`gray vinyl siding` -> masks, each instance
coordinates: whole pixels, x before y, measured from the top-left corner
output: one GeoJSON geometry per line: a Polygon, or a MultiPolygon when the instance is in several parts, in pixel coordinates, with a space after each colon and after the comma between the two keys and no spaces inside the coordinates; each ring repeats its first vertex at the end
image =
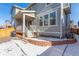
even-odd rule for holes
{"type": "MultiPolygon", "coordinates": [[[[37,27],[41,32],[39,33],[46,35],[58,36],[58,38],[60,34],[58,33],[50,33],[53,32],[60,32],[60,20],[61,14],[60,10],[61,12],[60,8],[58,8],[57,11],[57,25],[55,26],[39,26],[39,18],[37,17],[35,18],[37,19],[33,21],[33,25],[36,25],[37,27]],[[46,32],[49,32],[49,34],[46,34],[46,32]]],[[[57,7],[60,7],[60,4],[58,3],[54,3],[53,5],[53,3],[47,6],[46,7],[45,3],[41,3],[37,4],[34,4],[36,5],[32,6],[31,10],[35,10],[37,15],[43,12],[48,11],[51,9],[53,10],[57,8],[57,7]]]]}
{"type": "Polygon", "coordinates": [[[63,16],[64,16],[64,22],[62,28],[63,35],[65,36],[66,31],[68,31],[70,26],[70,14],[67,14],[67,18],[65,12],[63,16]],[[67,21],[67,26],[66,24],[67,21]]]}
{"type": "Polygon", "coordinates": [[[45,26],[43,27],[39,26],[39,19],[37,22],[40,30],[43,31],[44,31],[45,28],[45,31],[52,32],[60,32],[60,9],[58,9],[57,12],[57,25],[55,26],[45,26]]]}
{"type": "MultiPolygon", "coordinates": [[[[57,25],[55,26],[39,26],[39,20],[38,15],[36,18],[33,22],[33,25],[36,25],[37,27],[41,32],[40,33],[45,35],[49,35],[50,37],[50,35],[54,36],[58,36],[59,38],[60,34],[60,29],[61,31],[60,26],[61,23],[60,22],[62,21],[60,17],[61,17],[61,8],[60,10],[61,6],[60,8],[61,4],[59,3],[53,3],[47,6],[46,7],[45,3],[40,3],[33,5],[31,8],[31,10],[35,10],[36,11],[36,15],[42,14],[41,13],[49,11],[51,8],[52,12],[54,9],[55,11],[58,6],[59,8],[57,10],[57,25]],[[49,32],[49,34],[45,34],[48,32],[49,32]],[[52,32],[52,33],[51,34],[51,32],[52,32]],[[55,32],[56,32],[56,33],[55,34],[55,32]],[[58,33],[57,34],[57,32],[58,32],[58,33]]],[[[68,21],[67,24],[69,21],[70,20],[66,19],[66,15],[64,13],[64,23],[62,27],[62,36],[66,35],[65,34],[66,29],[67,25],[66,27],[66,21],[68,21]]]]}
{"type": "MultiPolygon", "coordinates": [[[[33,23],[34,25],[37,25],[37,28],[39,26],[39,30],[44,31],[44,29],[47,29],[45,31],[49,31],[50,32],[52,31],[52,32],[60,32],[60,15],[62,14],[60,13],[60,8],[57,10],[57,26],[50,26],[49,28],[48,26],[43,27],[39,26],[39,20],[38,17],[36,18],[36,20],[33,21],[33,23]]],[[[32,10],[36,10],[37,16],[39,13],[42,13],[42,10],[44,10],[44,12],[51,9],[53,9],[61,5],[56,3],[55,4],[52,4],[48,6],[45,6],[45,4],[41,4],[40,2],[39,4],[35,4],[34,6],[32,6],[32,10]],[[51,6],[49,7],[49,6],[51,6]],[[49,9],[50,8],[50,9],[49,9]]]]}
{"type": "Polygon", "coordinates": [[[36,5],[32,6],[31,10],[35,10],[37,14],[48,10],[51,9],[53,9],[61,5],[59,4],[61,3],[53,3],[47,6],[46,7],[45,3],[37,3],[39,4],[34,4],[36,5]]]}

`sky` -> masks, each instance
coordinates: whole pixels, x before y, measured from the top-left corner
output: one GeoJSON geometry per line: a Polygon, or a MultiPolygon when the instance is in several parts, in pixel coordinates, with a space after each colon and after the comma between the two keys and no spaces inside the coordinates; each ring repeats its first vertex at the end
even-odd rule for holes
{"type": "MultiPolygon", "coordinates": [[[[11,13],[10,15],[11,8],[13,5],[17,5],[23,8],[27,8],[29,4],[30,3],[0,3],[0,25],[5,23],[5,20],[11,20],[11,13]]],[[[74,25],[75,23],[76,25],[79,20],[79,4],[77,3],[72,3],[71,6],[71,15],[70,13],[71,17],[71,21],[72,19],[74,21],[74,25]]]]}
{"type": "Polygon", "coordinates": [[[77,24],[79,20],[79,3],[72,3],[71,6],[71,15],[70,13],[71,17],[70,17],[72,21],[73,19],[74,23],[74,24],[78,25],[77,24]]]}
{"type": "Polygon", "coordinates": [[[5,24],[5,20],[11,20],[11,14],[10,14],[12,6],[15,5],[17,5],[23,8],[28,8],[26,7],[30,4],[28,3],[0,3],[0,25],[3,24],[5,24]]]}

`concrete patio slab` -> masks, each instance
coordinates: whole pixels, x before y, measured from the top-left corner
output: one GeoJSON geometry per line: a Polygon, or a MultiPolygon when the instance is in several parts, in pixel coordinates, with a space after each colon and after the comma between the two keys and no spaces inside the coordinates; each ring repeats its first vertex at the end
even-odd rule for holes
{"type": "Polygon", "coordinates": [[[40,55],[42,56],[62,56],[63,53],[65,48],[67,45],[60,45],[56,46],[53,46],[49,48],[44,52],[40,55]]]}
{"type": "Polygon", "coordinates": [[[64,56],[79,56],[79,45],[73,44],[70,45],[69,44],[64,54],[64,56]]]}
{"type": "Polygon", "coordinates": [[[61,39],[59,38],[47,37],[37,37],[38,40],[42,39],[40,40],[52,41],[57,41],[68,40],[65,38],[61,39]]]}
{"type": "Polygon", "coordinates": [[[38,56],[61,56],[63,54],[61,53],[52,47],[51,47],[48,49],[40,55],[38,56]]]}
{"type": "Polygon", "coordinates": [[[64,54],[64,56],[79,56],[79,35],[76,35],[75,33],[75,37],[77,41],[76,43],[68,45],[68,46],[64,54]]]}

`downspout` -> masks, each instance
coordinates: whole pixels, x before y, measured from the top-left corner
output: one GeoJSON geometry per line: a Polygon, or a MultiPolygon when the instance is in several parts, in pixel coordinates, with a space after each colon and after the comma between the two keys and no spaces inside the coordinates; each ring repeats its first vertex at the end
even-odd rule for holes
{"type": "Polygon", "coordinates": [[[66,13],[66,34],[68,30],[68,23],[67,25],[68,21],[67,19],[68,15],[66,13]]]}

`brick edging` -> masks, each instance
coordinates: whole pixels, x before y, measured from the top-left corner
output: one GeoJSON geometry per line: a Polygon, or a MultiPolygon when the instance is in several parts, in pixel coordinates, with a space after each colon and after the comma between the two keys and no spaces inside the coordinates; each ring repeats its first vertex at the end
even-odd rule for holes
{"type": "Polygon", "coordinates": [[[50,46],[59,45],[68,44],[72,44],[76,42],[76,40],[75,39],[71,39],[60,41],[38,41],[30,39],[28,39],[29,43],[40,46],[50,46]]]}
{"type": "Polygon", "coordinates": [[[59,41],[42,41],[32,40],[32,38],[23,38],[22,36],[18,35],[16,36],[21,38],[25,40],[22,41],[27,42],[28,40],[29,43],[40,46],[50,46],[59,45],[68,44],[72,44],[77,42],[76,39],[70,39],[59,41]]]}

